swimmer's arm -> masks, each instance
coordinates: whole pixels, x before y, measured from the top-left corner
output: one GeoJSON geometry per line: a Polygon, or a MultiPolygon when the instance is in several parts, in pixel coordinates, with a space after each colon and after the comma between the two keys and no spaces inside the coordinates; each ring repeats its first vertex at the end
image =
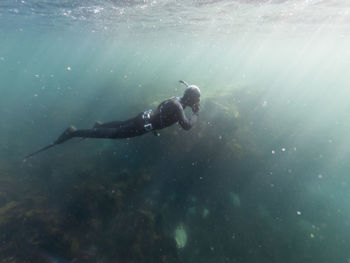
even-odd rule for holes
{"type": "Polygon", "coordinates": [[[185,113],[181,105],[182,104],[178,104],[178,111],[179,119],[179,123],[184,130],[188,130],[192,128],[192,126],[196,123],[198,116],[198,112],[194,113],[190,119],[190,120],[186,117],[185,113]]]}

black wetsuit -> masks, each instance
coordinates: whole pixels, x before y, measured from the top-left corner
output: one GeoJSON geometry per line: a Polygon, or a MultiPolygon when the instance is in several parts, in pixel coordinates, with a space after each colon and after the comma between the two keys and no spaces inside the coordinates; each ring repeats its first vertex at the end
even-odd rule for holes
{"type": "Polygon", "coordinates": [[[177,96],[161,103],[155,111],[146,111],[139,114],[134,118],[123,121],[116,121],[95,125],[94,129],[77,130],[72,132],[66,137],[64,141],[74,137],[93,138],[109,138],[113,139],[118,138],[128,138],[138,136],[146,133],[150,131],[156,131],[170,126],[178,122],[184,130],[189,130],[196,121],[198,113],[193,114],[190,120],[186,117],[182,104],[177,96]]]}
{"type": "Polygon", "coordinates": [[[123,138],[128,138],[138,136],[146,133],[152,131],[157,135],[156,131],[168,127],[177,122],[181,125],[184,130],[189,130],[196,121],[198,116],[199,106],[199,99],[194,103],[190,104],[194,113],[189,121],[185,114],[183,105],[188,103],[182,103],[182,98],[174,97],[161,103],[155,111],[148,110],[139,114],[134,118],[123,121],[115,121],[101,124],[97,122],[92,129],[77,130],[72,126],[66,129],[58,139],[52,143],[26,156],[25,159],[26,159],[36,154],[46,150],[54,146],[62,143],[74,137],[89,138],[108,138],[112,139],[123,138]]]}

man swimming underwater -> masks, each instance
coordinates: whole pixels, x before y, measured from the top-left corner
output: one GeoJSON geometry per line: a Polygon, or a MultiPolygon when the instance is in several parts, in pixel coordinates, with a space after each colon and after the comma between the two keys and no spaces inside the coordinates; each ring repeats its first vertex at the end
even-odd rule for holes
{"type": "Polygon", "coordinates": [[[157,130],[159,130],[170,126],[178,122],[184,130],[189,130],[196,121],[199,113],[200,99],[200,89],[194,85],[189,85],[183,81],[179,81],[187,87],[182,97],[173,97],[161,103],[155,111],[147,110],[139,114],[134,118],[123,121],[116,121],[105,123],[96,122],[92,129],[88,129],[78,130],[73,126],[68,127],[58,138],[58,139],[49,145],[25,157],[25,159],[63,142],[75,137],[86,138],[106,138],[113,139],[128,138],[142,135],[151,131],[156,135],[158,135],[157,130]],[[186,117],[184,110],[187,106],[192,108],[193,114],[190,120],[186,117]]]}

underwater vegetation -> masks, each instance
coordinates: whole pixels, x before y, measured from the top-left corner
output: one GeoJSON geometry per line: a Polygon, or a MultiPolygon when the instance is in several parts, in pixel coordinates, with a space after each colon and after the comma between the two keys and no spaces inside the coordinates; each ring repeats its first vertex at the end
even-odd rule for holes
{"type": "MultiPolygon", "coordinates": [[[[1,189],[2,197],[2,205],[0,210],[1,250],[1,262],[57,262],[52,259],[62,259],[62,262],[111,262],[138,262],[142,260],[146,262],[178,262],[177,258],[175,242],[172,238],[165,236],[160,230],[160,226],[156,224],[156,219],[145,199],[136,196],[138,191],[142,192],[142,187],[147,186],[150,179],[145,171],[139,172],[138,176],[131,175],[129,171],[123,170],[118,174],[119,180],[101,181],[101,174],[95,178],[95,172],[85,170],[79,175],[84,176],[84,180],[68,186],[64,191],[55,189],[53,194],[42,189],[34,191],[30,189],[24,190],[24,186],[11,179],[11,185],[18,187],[16,195],[6,190],[11,188],[1,189]]],[[[32,182],[31,186],[41,187],[32,182]]],[[[7,186],[3,180],[1,186],[7,186]]]]}

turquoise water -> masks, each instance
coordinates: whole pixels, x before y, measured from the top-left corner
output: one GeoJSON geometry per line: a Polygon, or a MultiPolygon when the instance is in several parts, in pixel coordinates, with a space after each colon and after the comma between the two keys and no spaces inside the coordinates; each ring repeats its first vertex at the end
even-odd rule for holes
{"type": "Polygon", "coordinates": [[[0,2],[0,74],[1,86],[0,109],[1,117],[0,144],[0,262],[255,262],[349,262],[350,222],[349,196],[350,118],[349,90],[350,40],[349,36],[350,6],[346,1],[297,0],[291,1],[87,1],[4,1],[0,2]],[[149,134],[127,140],[79,139],[72,140],[24,161],[24,156],[52,142],[68,126],[73,124],[80,128],[89,128],[97,121],[123,120],[134,116],[145,109],[154,108],[163,100],[183,93],[180,79],[200,86],[202,93],[200,118],[191,131],[182,131],[178,125],[162,130],[160,138],[149,134]]]}

